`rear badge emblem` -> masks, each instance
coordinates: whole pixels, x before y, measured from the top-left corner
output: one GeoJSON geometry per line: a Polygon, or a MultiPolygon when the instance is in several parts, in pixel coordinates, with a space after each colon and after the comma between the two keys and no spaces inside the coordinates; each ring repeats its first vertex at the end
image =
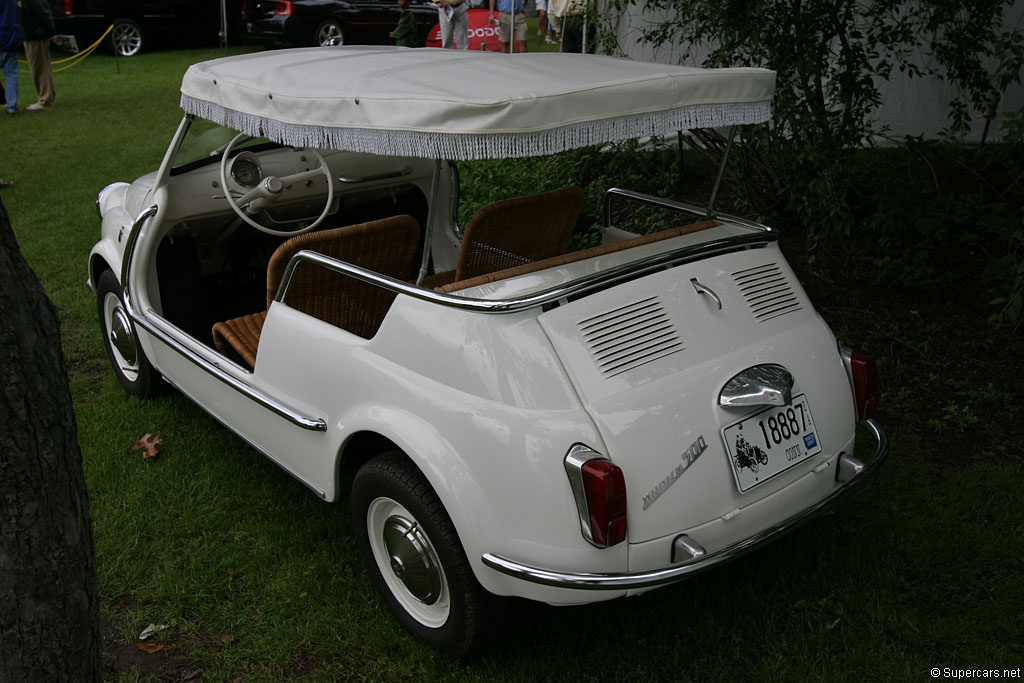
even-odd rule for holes
{"type": "Polygon", "coordinates": [[[681,455],[681,462],[647,494],[643,498],[642,510],[647,510],[660,496],[672,486],[675,482],[697,459],[708,447],[702,434],[681,455]]]}

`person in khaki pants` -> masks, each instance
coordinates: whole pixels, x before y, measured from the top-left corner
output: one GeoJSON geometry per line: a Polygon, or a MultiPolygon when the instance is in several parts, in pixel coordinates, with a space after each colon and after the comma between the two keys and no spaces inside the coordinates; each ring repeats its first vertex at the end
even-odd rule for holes
{"type": "Polygon", "coordinates": [[[56,32],[53,16],[47,0],[18,0],[26,59],[36,87],[38,97],[37,101],[26,108],[29,112],[54,108],[55,94],[53,73],[50,58],[50,43],[56,32]]]}

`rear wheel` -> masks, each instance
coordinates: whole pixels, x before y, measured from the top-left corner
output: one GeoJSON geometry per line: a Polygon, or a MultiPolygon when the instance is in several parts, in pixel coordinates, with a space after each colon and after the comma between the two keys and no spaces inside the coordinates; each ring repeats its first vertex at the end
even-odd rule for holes
{"type": "Polygon", "coordinates": [[[484,590],[476,580],[452,522],[436,494],[418,469],[400,451],[391,451],[370,461],[359,470],[354,479],[352,499],[353,517],[361,553],[373,583],[398,621],[418,639],[444,652],[457,656],[465,655],[480,647],[503,620],[504,601],[484,590]]]}
{"type": "Polygon", "coordinates": [[[315,44],[319,46],[340,45],[344,45],[344,31],[342,26],[337,20],[329,19],[320,23],[316,31],[315,38],[315,44]]]}
{"type": "Polygon", "coordinates": [[[141,397],[153,396],[165,387],[161,377],[145,356],[135,334],[135,330],[124,307],[122,290],[113,272],[108,270],[101,274],[97,283],[97,305],[101,329],[109,360],[119,381],[128,393],[141,397]]]}
{"type": "Polygon", "coordinates": [[[140,25],[131,19],[121,18],[114,21],[111,33],[111,39],[114,51],[118,55],[126,57],[137,55],[143,49],[145,42],[145,37],[140,25]]]}

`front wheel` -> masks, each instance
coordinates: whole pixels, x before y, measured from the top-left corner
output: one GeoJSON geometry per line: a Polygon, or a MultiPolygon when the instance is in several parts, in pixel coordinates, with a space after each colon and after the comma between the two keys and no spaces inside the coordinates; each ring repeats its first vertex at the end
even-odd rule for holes
{"type": "Polygon", "coordinates": [[[123,302],[122,289],[113,272],[108,270],[101,274],[97,283],[97,305],[100,323],[108,358],[119,381],[128,393],[141,397],[155,396],[165,386],[159,374],[145,356],[136,336],[135,329],[129,318],[123,302]]]}
{"type": "Polygon", "coordinates": [[[391,451],[370,461],[359,470],[353,482],[352,509],[361,555],[375,587],[399,622],[418,639],[448,654],[462,656],[478,649],[503,620],[504,605],[502,600],[484,590],[476,580],[450,518],[436,494],[418,469],[400,451],[391,451]]]}

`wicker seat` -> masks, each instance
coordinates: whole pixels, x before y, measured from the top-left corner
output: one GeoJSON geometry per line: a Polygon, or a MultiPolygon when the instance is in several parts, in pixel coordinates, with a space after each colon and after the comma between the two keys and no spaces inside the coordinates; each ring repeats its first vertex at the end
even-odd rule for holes
{"type": "MultiPolygon", "coordinates": [[[[408,214],[366,223],[296,236],[288,240],[276,249],[269,262],[267,276],[267,309],[275,296],[287,266],[293,255],[302,250],[314,251],[396,279],[405,280],[412,274],[419,231],[418,222],[408,214]]],[[[297,268],[290,283],[285,302],[291,307],[365,338],[370,338],[375,334],[395,297],[395,293],[342,274],[306,262],[297,268]]],[[[235,352],[245,363],[254,369],[259,337],[268,312],[263,311],[214,324],[213,329],[215,347],[227,356],[235,352]]]]}
{"type": "Polygon", "coordinates": [[[527,196],[498,201],[483,208],[469,222],[465,230],[456,270],[428,276],[423,285],[431,288],[552,257],[566,253],[571,235],[582,207],[584,194],[580,187],[568,187],[563,189],[527,196]]]}

